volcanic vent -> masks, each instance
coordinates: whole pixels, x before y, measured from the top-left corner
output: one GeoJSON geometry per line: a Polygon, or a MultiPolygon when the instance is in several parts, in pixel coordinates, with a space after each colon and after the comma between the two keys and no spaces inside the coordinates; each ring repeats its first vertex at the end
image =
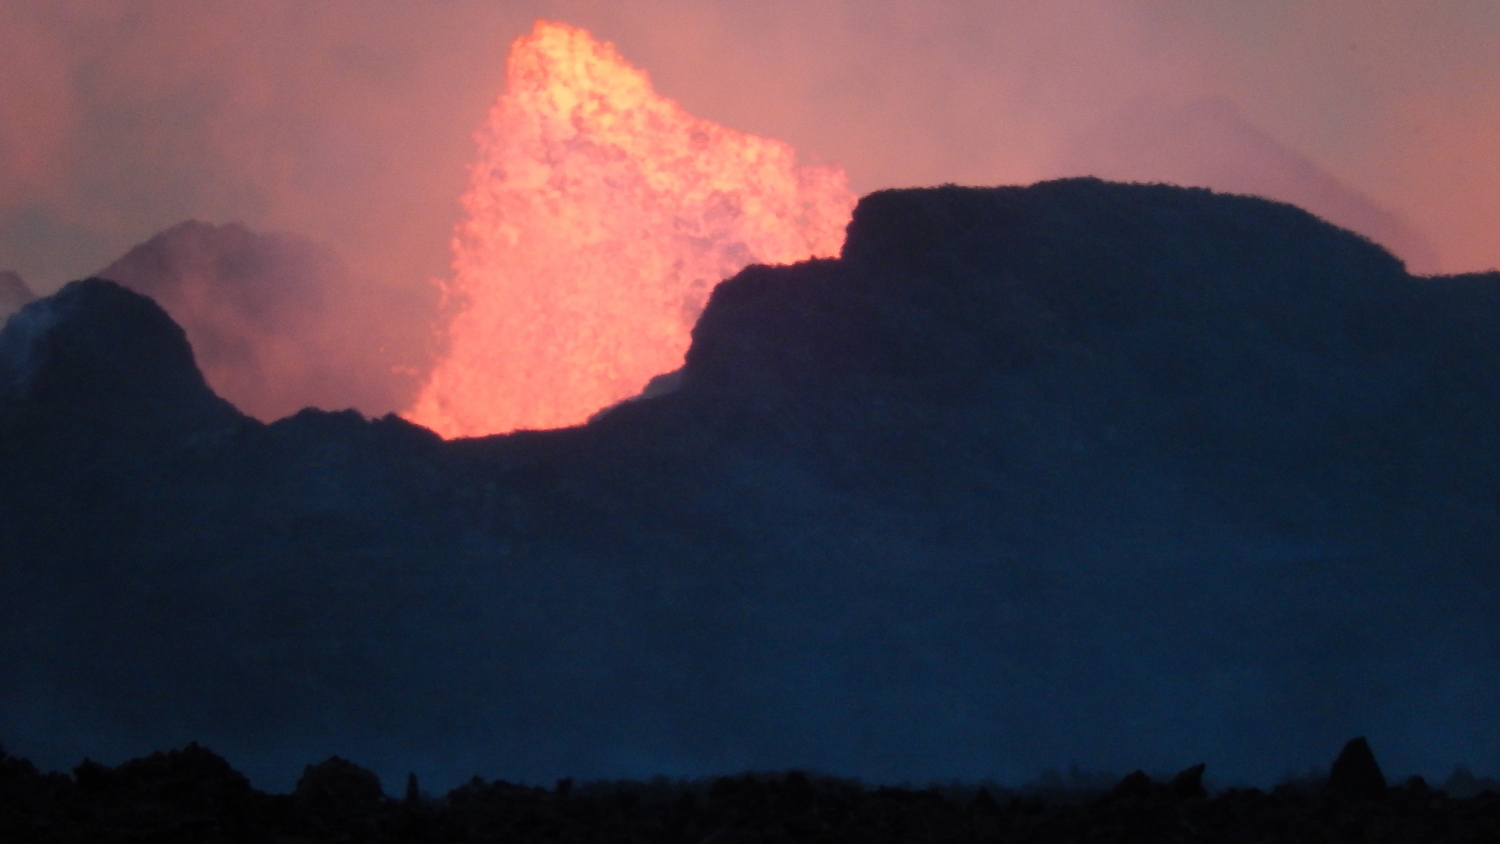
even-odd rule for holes
{"type": "Polygon", "coordinates": [[[454,236],[454,275],[443,292],[451,313],[447,348],[408,416],[450,438],[583,423],[595,411],[638,393],[651,377],[680,367],[696,319],[713,286],[750,263],[786,263],[838,253],[855,200],[840,168],[799,166],[789,144],[739,133],[692,115],[654,91],[646,73],[627,64],[610,44],[595,41],[585,30],[539,21],[533,32],[511,45],[506,88],[476,136],[478,153],[462,203],[466,217],[454,236]]]}

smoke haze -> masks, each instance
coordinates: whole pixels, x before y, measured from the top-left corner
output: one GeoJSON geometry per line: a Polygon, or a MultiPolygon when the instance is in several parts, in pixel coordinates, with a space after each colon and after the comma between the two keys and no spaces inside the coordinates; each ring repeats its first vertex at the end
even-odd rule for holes
{"type": "Polygon", "coordinates": [[[185,329],[199,367],[214,391],[248,414],[269,422],[308,407],[355,408],[373,417],[410,405],[429,364],[437,290],[384,288],[366,283],[325,247],[296,236],[255,234],[236,224],[217,226],[189,220],[135,248],[99,274],[153,298],[185,329]]]}
{"type": "Polygon", "coordinates": [[[325,245],[372,287],[412,288],[449,274],[449,244],[474,147],[471,136],[502,87],[506,48],[539,17],[567,21],[611,42],[689,112],[743,132],[785,140],[806,160],[844,165],[855,191],[935,183],[1014,183],[1096,170],[1121,177],[1211,180],[1212,186],[1305,201],[1262,156],[1240,159],[1193,142],[1195,103],[1220,102],[1233,109],[1232,132],[1356,199],[1365,210],[1338,222],[1377,221],[1376,236],[1420,271],[1469,271],[1500,265],[1500,157],[1494,154],[1500,87],[1500,6],[1487,2],[1184,3],[1176,0],[1099,4],[565,2],[411,4],[382,0],[356,5],[277,1],[204,4],[156,0],[7,1],[0,10],[0,193],[0,269],[16,270],[43,293],[109,264],[152,235],[189,218],[294,233],[325,245]],[[1162,138],[1158,146],[1124,143],[1138,137],[1162,138]]]}
{"type": "Polygon", "coordinates": [[[0,321],[4,320],[23,306],[34,299],[34,295],[21,277],[13,271],[0,271],[0,321]]]}

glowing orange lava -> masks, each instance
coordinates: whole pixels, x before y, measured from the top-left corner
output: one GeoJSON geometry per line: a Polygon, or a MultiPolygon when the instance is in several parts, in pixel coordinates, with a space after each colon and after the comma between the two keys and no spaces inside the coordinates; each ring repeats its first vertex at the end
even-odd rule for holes
{"type": "Polygon", "coordinates": [[[457,312],[448,327],[448,356],[438,364],[408,417],[448,438],[579,424],[602,408],[638,394],[650,378],[681,366],[693,326],[713,286],[751,263],[784,263],[838,254],[855,201],[841,168],[796,166],[794,149],[780,141],[741,134],[690,114],[652,89],[647,75],[581,29],[539,21],[532,33],[513,43],[507,69],[507,88],[476,135],[479,151],[462,204],[467,216],[454,235],[454,276],[444,295],[457,312]]]}

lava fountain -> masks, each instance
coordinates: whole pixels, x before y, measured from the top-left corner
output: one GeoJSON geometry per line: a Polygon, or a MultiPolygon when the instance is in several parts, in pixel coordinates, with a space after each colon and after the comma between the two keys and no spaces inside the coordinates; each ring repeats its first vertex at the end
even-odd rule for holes
{"type": "Polygon", "coordinates": [[[628,65],[610,44],[597,41],[583,30],[540,20],[532,33],[513,43],[507,67],[507,86],[476,135],[478,154],[462,204],[466,216],[453,237],[453,278],[443,286],[448,313],[447,348],[407,416],[449,438],[580,424],[600,409],[638,394],[651,377],[681,367],[696,319],[715,284],[751,263],[786,263],[839,253],[855,201],[842,170],[832,166],[797,166],[794,149],[781,141],[739,133],[695,116],[653,90],[646,72],[628,65]]]}

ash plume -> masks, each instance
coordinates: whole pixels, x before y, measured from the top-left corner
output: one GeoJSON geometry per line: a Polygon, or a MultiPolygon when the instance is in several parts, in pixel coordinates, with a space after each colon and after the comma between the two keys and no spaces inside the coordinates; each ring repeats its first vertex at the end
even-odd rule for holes
{"type": "Polygon", "coordinates": [[[374,417],[410,404],[429,361],[435,291],[418,288],[392,289],[359,277],[328,248],[293,235],[256,233],[239,224],[216,225],[188,220],[136,247],[97,274],[155,299],[185,330],[200,368],[215,391],[246,413],[264,421],[286,417],[303,408],[355,409],[374,417]]]}

